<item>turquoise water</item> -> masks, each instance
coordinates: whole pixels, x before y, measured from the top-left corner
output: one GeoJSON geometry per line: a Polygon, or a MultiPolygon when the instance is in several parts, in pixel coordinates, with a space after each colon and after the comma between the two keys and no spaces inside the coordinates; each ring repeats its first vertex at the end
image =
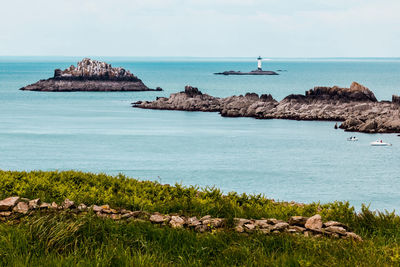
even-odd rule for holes
{"type": "Polygon", "coordinates": [[[199,87],[203,92],[218,96],[226,96],[249,92],[270,93],[278,100],[291,93],[302,93],[316,85],[332,85],[349,86],[352,81],[357,81],[371,88],[380,100],[389,99],[393,93],[400,94],[400,59],[328,59],[312,60],[296,59],[292,60],[276,59],[264,63],[264,69],[284,69],[280,76],[216,76],[211,73],[231,69],[244,71],[254,69],[256,65],[252,59],[133,59],[105,58],[115,66],[122,66],[129,69],[138,76],[150,87],[161,86],[165,92],[90,93],[86,92],[60,93],[18,91],[21,86],[52,76],[54,68],[64,68],[77,62],[79,58],[0,58],[0,169],[15,170],[64,170],[73,169],[114,174],[121,173],[137,178],[155,180],[171,184],[178,182],[186,185],[217,186],[225,192],[232,191],[263,194],[274,199],[300,202],[348,200],[359,209],[362,203],[370,203],[372,208],[393,210],[400,206],[400,138],[396,135],[377,135],[357,134],[359,142],[347,142],[346,138],[353,134],[333,129],[334,122],[304,122],[281,120],[257,120],[249,118],[223,118],[214,113],[144,110],[131,108],[130,103],[139,100],[149,100],[181,90],[188,84],[199,87]],[[379,138],[394,144],[392,147],[371,147],[368,143],[379,138]]]}

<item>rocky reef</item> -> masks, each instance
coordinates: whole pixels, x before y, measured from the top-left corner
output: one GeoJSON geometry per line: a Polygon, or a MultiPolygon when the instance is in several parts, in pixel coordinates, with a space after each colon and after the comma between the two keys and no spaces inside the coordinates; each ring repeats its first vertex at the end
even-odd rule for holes
{"type": "Polygon", "coordinates": [[[151,89],[146,86],[139,78],[123,68],[119,67],[116,68],[107,63],[89,59],[85,57],[82,61],[78,62],[76,68],[73,64],[68,68],[64,70],[56,69],[53,77],[46,80],[41,80],[33,84],[24,87],[19,90],[40,91],[62,92],[81,91],[161,91],[161,88],[151,89]]]}
{"type": "Polygon", "coordinates": [[[171,94],[169,98],[162,97],[150,102],[146,101],[133,103],[133,107],[149,109],[217,112],[226,117],[253,117],[259,119],[280,119],[305,120],[344,121],[339,127],[347,131],[354,131],[370,133],[400,133],[400,100],[399,96],[393,96],[392,102],[388,101],[378,101],[372,91],[359,83],[353,82],[349,88],[333,87],[316,87],[307,91],[304,95],[298,94],[289,95],[279,102],[268,94],[259,95],[255,93],[248,93],[243,95],[220,98],[204,94],[194,87],[186,86],[183,92],[171,94]]]}
{"type": "Polygon", "coordinates": [[[334,221],[323,222],[321,216],[317,214],[311,217],[293,216],[288,221],[278,220],[274,218],[256,220],[243,218],[234,218],[233,225],[229,225],[226,218],[214,218],[209,215],[204,216],[200,218],[196,217],[188,217],[178,214],[162,214],[157,212],[151,213],[144,211],[132,211],[124,209],[116,209],[112,208],[108,205],[96,205],[88,206],[83,203],[78,204],[66,198],[62,204],[42,202],[39,198],[31,200],[29,199],[15,196],[4,199],[0,201],[0,221],[9,222],[16,222],[25,216],[31,216],[37,214],[57,213],[90,214],[103,218],[107,218],[118,221],[146,221],[156,225],[167,226],[174,228],[187,228],[201,233],[214,231],[233,230],[239,233],[282,234],[293,234],[302,235],[308,237],[327,237],[334,238],[351,239],[355,241],[363,241],[360,236],[351,231],[350,227],[340,222],[334,221]]]}

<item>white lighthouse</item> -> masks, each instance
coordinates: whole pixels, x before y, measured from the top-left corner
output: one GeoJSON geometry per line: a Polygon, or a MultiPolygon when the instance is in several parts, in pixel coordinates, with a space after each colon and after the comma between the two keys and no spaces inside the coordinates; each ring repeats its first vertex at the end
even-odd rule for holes
{"type": "Polygon", "coordinates": [[[258,70],[261,71],[262,69],[262,59],[260,55],[257,59],[258,65],[258,70]]]}

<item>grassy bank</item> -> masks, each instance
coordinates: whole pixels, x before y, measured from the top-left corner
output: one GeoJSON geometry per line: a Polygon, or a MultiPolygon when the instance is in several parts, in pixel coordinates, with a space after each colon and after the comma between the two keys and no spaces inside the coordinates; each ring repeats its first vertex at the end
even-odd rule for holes
{"type": "Polygon", "coordinates": [[[0,265],[43,265],[52,266],[56,265],[107,266],[130,265],[204,265],[230,266],[237,265],[343,266],[396,265],[400,264],[400,217],[389,213],[373,213],[365,206],[358,215],[349,204],[339,202],[321,205],[317,203],[306,205],[292,205],[274,202],[261,195],[251,196],[232,193],[223,196],[218,189],[201,189],[194,187],[171,186],[150,182],[142,182],[122,176],[110,176],[70,171],[64,172],[20,172],[0,171],[0,199],[13,195],[59,202],[67,198],[88,204],[108,204],[112,206],[135,210],[158,211],[164,213],[178,213],[201,216],[209,214],[216,217],[274,218],[287,220],[290,216],[297,215],[309,216],[320,213],[324,220],[337,220],[348,224],[355,232],[363,237],[364,242],[358,243],[347,240],[337,240],[326,238],[308,238],[301,236],[252,234],[248,236],[229,231],[201,234],[182,229],[160,228],[145,222],[126,223],[86,216],[76,217],[60,214],[25,218],[19,224],[0,223],[0,265]]]}

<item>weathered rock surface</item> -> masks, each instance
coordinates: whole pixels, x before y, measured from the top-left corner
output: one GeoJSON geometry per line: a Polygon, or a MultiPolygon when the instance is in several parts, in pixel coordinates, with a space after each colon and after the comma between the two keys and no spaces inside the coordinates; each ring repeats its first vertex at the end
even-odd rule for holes
{"type": "MultiPolygon", "coordinates": [[[[11,197],[0,201],[0,206],[4,208],[0,212],[0,221],[17,220],[23,216],[33,215],[35,211],[46,212],[71,212],[75,214],[87,214],[89,209],[97,216],[101,218],[108,218],[113,220],[140,221],[146,221],[163,226],[169,226],[173,228],[188,228],[201,233],[215,231],[221,231],[229,227],[224,218],[217,218],[207,215],[199,219],[196,217],[187,218],[184,216],[176,214],[163,214],[156,212],[150,214],[144,211],[131,211],[124,209],[114,209],[107,205],[98,206],[94,205],[88,208],[83,202],[77,206],[73,201],[67,199],[60,205],[41,202],[40,199],[31,200],[17,197],[11,197]]],[[[241,218],[234,218],[234,224],[232,229],[239,233],[251,233],[256,232],[264,234],[278,234],[282,233],[295,234],[302,234],[305,236],[315,237],[324,236],[335,238],[345,238],[357,241],[362,241],[361,237],[354,233],[349,231],[348,227],[339,222],[330,221],[323,224],[321,216],[317,214],[309,218],[298,216],[291,217],[288,222],[273,218],[256,220],[241,218]],[[304,227],[298,225],[305,225],[304,227]]]]}
{"type": "Polygon", "coordinates": [[[13,209],[13,208],[18,202],[20,198],[18,197],[10,197],[0,201],[0,211],[8,211],[13,209]]]}
{"type": "Polygon", "coordinates": [[[332,226],[345,228],[346,229],[348,230],[349,228],[348,226],[342,223],[334,221],[330,221],[326,222],[322,225],[325,225],[323,226],[327,228],[332,226]]]}
{"type": "Polygon", "coordinates": [[[185,220],[179,216],[171,216],[171,218],[169,222],[171,226],[171,227],[176,228],[183,228],[184,223],[185,225],[185,220]]]}
{"type": "Polygon", "coordinates": [[[305,228],[313,230],[318,230],[322,229],[323,224],[321,216],[318,214],[317,214],[313,216],[309,218],[308,218],[305,224],[305,228]]]}
{"type": "Polygon", "coordinates": [[[127,70],[123,68],[113,68],[110,64],[86,58],[77,63],[77,66],[72,65],[68,68],[64,70],[56,69],[54,72],[54,77],[45,80],[41,80],[33,84],[21,88],[21,90],[38,91],[64,92],[81,91],[161,91],[161,88],[153,89],[148,88],[142,81],[127,70]]]}
{"type": "Polygon", "coordinates": [[[29,209],[29,205],[25,202],[19,202],[13,209],[14,212],[25,214],[28,213],[29,209]]]}
{"type": "Polygon", "coordinates": [[[133,107],[148,109],[217,112],[226,117],[253,117],[259,119],[281,119],[306,120],[343,121],[340,128],[350,131],[356,131],[370,133],[400,133],[400,100],[394,96],[392,102],[386,101],[378,102],[372,91],[360,84],[353,82],[349,88],[331,87],[316,87],[308,91],[303,95],[289,95],[279,102],[268,94],[259,95],[254,93],[248,93],[244,95],[221,98],[204,94],[194,87],[186,86],[183,92],[171,94],[169,98],[161,97],[152,102],[144,101],[133,103],[133,107]]]}

